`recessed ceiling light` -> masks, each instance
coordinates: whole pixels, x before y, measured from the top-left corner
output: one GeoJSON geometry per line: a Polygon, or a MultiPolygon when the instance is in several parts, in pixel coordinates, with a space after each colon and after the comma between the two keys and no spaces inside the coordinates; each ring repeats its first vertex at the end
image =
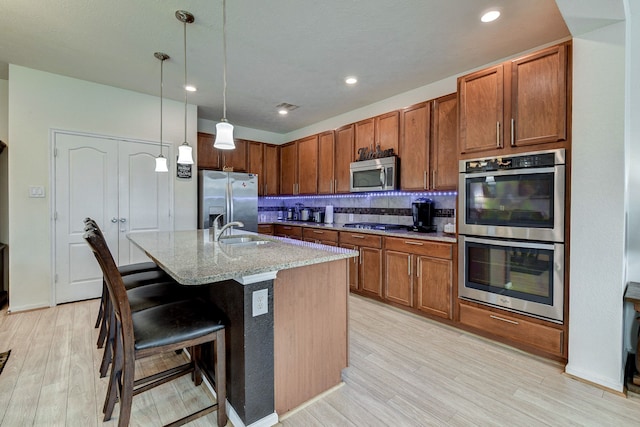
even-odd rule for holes
{"type": "Polygon", "coordinates": [[[353,76],[350,76],[345,78],[345,83],[349,85],[353,85],[357,83],[357,78],[353,76]]]}
{"type": "Polygon", "coordinates": [[[492,22],[499,18],[501,14],[499,10],[490,10],[486,12],[481,16],[481,21],[485,23],[492,22]]]}
{"type": "Polygon", "coordinates": [[[191,85],[187,85],[186,87],[185,85],[185,90],[190,92],[194,92],[197,91],[196,87],[191,85]]]}
{"type": "Polygon", "coordinates": [[[283,102],[283,103],[277,105],[276,107],[279,114],[284,116],[288,114],[289,112],[299,108],[299,106],[288,103],[283,102]]]}

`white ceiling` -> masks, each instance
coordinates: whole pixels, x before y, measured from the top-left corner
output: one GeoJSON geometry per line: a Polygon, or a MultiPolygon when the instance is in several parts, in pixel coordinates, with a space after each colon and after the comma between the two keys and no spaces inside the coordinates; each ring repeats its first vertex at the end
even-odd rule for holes
{"type": "MultiPolygon", "coordinates": [[[[279,133],[286,133],[479,66],[569,36],[569,31],[554,0],[227,0],[228,69],[227,116],[232,124],[279,133]],[[494,5],[501,9],[502,17],[493,24],[483,24],[478,20],[481,13],[494,5]],[[277,115],[275,106],[283,102],[301,106],[286,117],[277,115]],[[357,75],[360,82],[354,87],[348,87],[342,82],[346,75],[357,75]]],[[[189,102],[198,105],[198,117],[218,121],[222,115],[222,0],[108,0],[2,0],[0,6],[0,63],[0,78],[7,78],[6,62],[152,95],[159,95],[160,63],[152,54],[159,50],[172,56],[165,64],[164,94],[171,99],[184,100],[183,24],[174,17],[175,10],[186,9],[195,15],[195,22],[187,26],[188,81],[198,86],[198,92],[189,96],[189,102]]],[[[562,10],[579,28],[585,17],[562,10]]],[[[594,4],[618,4],[620,0],[588,0],[594,4]]],[[[570,10],[573,0],[557,0],[563,8],[570,10]]]]}

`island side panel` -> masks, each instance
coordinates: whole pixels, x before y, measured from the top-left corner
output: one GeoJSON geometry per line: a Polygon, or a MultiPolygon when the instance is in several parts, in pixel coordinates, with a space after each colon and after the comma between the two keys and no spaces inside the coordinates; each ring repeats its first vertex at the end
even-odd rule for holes
{"type": "MultiPolygon", "coordinates": [[[[274,413],[274,393],[273,312],[273,282],[270,280],[247,285],[243,285],[234,280],[227,280],[202,287],[207,298],[221,309],[225,314],[227,369],[227,399],[245,425],[250,425],[274,413]],[[269,296],[267,313],[256,316],[252,316],[252,292],[266,288],[269,296]]],[[[204,362],[212,360],[211,352],[203,351],[204,362]]],[[[213,376],[213,367],[209,364],[206,368],[210,376],[213,376]]]]}
{"type": "Polygon", "coordinates": [[[347,259],[279,271],[274,284],[274,350],[275,402],[276,413],[281,416],[310,399],[340,383],[342,370],[348,365],[348,315],[347,311],[348,293],[347,259]]]}

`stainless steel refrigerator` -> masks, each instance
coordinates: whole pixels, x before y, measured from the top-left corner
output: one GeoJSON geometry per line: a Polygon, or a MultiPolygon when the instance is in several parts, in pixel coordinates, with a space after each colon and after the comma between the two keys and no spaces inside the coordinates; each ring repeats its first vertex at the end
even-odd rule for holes
{"type": "Polygon", "coordinates": [[[213,221],[219,214],[223,216],[220,226],[232,221],[240,221],[244,223],[243,230],[257,232],[258,211],[258,175],[246,173],[203,170],[198,172],[198,190],[199,194],[198,207],[199,211],[198,218],[198,228],[209,228],[213,226],[213,221]]]}

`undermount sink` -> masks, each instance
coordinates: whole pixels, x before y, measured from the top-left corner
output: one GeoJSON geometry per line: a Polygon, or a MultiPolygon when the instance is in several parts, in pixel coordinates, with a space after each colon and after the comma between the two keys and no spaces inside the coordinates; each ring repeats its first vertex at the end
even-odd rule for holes
{"type": "Polygon", "coordinates": [[[269,243],[270,241],[263,238],[263,237],[256,235],[239,235],[234,236],[221,237],[219,240],[219,243],[230,245],[259,245],[269,243]]]}

